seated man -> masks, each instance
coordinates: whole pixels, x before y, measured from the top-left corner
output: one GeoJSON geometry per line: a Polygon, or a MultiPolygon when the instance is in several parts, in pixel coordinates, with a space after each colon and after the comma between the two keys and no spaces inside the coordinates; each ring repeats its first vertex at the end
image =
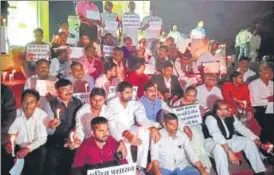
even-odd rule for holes
{"type": "Polygon", "coordinates": [[[252,81],[256,77],[256,73],[250,69],[248,68],[249,64],[249,58],[245,57],[241,57],[238,62],[238,67],[237,71],[241,72],[243,74],[243,78],[244,82],[247,82],[248,83],[252,81]]]}
{"type": "Polygon", "coordinates": [[[109,135],[109,130],[108,121],[106,118],[98,116],[92,119],[91,124],[92,131],[93,135],[84,141],[78,149],[76,154],[74,158],[73,165],[72,165],[74,173],[78,175],[82,174],[82,175],[86,174],[86,169],[95,169],[113,166],[117,166],[121,164],[125,164],[128,162],[124,159],[122,159],[120,152],[116,152],[119,144],[113,137],[109,135]]]}
{"type": "Polygon", "coordinates": [[[232,116],[229,110],[229,105],[222,100],[217,100],[214,104],[213,110],[211,115],[206,116],[204,119],[204,135],[206,139],[205,142],[205,148],[209,155],[215,159],[216,167],[218,174],[223,175],[230,175],[229,170],[229,162],[236,164],[240,164],[240,160],[236,157],[235,152],[244,151],[246,156],[249,161],[254,172],[258,174],[263,175],[266,170],[264,165],[261,159],[258,149],[256,145],[261,146],[261,143],[258,137],[254,134],[241,123],[236,117],[232,116]],[[242,136],[236,135],[236,132],[240,133],[242,136]]]}
{"type": "Polygon", "coordinates": [[[109,59],[115,63],[117,67],[118,78],[121,82],[122,81],[126,78],[127,71],[128,73],[128,68],[126,64],[126,59],[124,58],[124,54],[122,49],[119,47],[117,47],[113,49],[112,58],[109,59]]]}
{"type": "Polygon", "coordinates": [[[82,63],[77,62],[73,62],[70,67],[72,74],[67,77],[66,79],[70,80],[73,85],[74,89],[74,93],[81,92],[90,92],[90,91],[94,86],[94,78],[89,75],[85,74],[82,63]],[[89,86],[86,86],[87,85],[89,86]]]}
{"type": "Polygon", "coordinates": [[[151,156],[152,164],[154,172],[153,175],[171,175],[175,174],[180,175],[186,174],[193,175],[207,175],[207,173],[201,162],[196,156],[192,148],[188,137],[182,132],[178,128],[178,119],[176,115],[171,113],[168,113],[164,115],[165,128],[160,130],[161,138],[157,143],[151,143],[151,156]],[[197,169],[196,169],[189,163],[188,158],[189,158],[191,162],[197,169]],[[186,151],[187,157],[185,154],[186,151]]]}
{"type": "Polygon", "coordinates": [[[157,51],[157,53],[155,61],[155,66],[157,71],[160,72],[161,72],[163,63],[168,60],[167,53],[168,55],[168,47],[166,46],[160,46],[160,47],[157,51]]]}
{"type": "MultiPolygon", "coordinates": [[[[46,126],[44,122],[48,115],[42,110],[38,108],[39,98],[39,94],[36,90],[27,89],[22,93],[21,106],[17,111],[17,116],[15,120],[9,129],[8,134],[12,137],[16,137],[14,144],[15,148],[12,149],[13,144],[11,142],[6,145],[6,149],[9,154],[15,149],[17,159],[18,158],[24,158],[24,166],[22,174],[33,175],[43,174],[43,166],[45,158],[45,150],[43,145],[47,142],[47,130],[46,126]]],[[[11,163],[11,168],[13,164],[12,156],[11,155],[7,155],[2,163],[6,164],[11,163]]]]}

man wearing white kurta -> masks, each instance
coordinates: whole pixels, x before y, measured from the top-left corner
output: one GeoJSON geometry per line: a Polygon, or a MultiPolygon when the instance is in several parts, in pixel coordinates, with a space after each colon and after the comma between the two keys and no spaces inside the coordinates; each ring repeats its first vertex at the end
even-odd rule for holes
{"type": "Polygon", "coordinates": [[[132,1],[130,1],[128,6],[129,8],[129,12],[123,14],[122,21],[123,32],[123,36],[124,38],[128,36],[129,37],[131,37],[133,45],[136,46],[138,45],[138,31],[140,27],[140,17],[137,13],[133,12],[135,11],[135,3],[132,1]]]}
{"type": "Polygon", "coordinates": [[[256,57],[257,58],[261,43],[261,36],[259,35],[257,30],[255,30],[251,37],[249,45],[250,45],[250,54],[251,60],[252,62],[256,61],[256,57]]]}
{"type": "Polygon", "coordinates": [[[144,32],[145,30],[145,38],[147,41],[147,48],[151,50],[152,46],[152,45],[155,41],[159,41],[160,38],[163,25],[163,23],[162,19],[155,14],[155,9],[153,8],[151,8],[149,16],[144,17],[141,26],[141,28],[144,32]]]}
{"type": "Polygon", "coordinates": [[[119,26],[119,22],[117,14],[113,13],[112,12],[113,5],[112,2],[108,1],[107,1],[105,5],[105,12],[101,13],[101,17],[103,21],[103,27],[102,25],[103,32],[102,36],[103,36],[107,33],[111,33],[116,40],[117,38],[117,31],[119,26]]]}
{"type": "Polygon", "coordinates": [[[241,72],[243,75],[244,82],[248,82],[246,83],[250,82],[250,79],[254,78],[256,75],[256,73],[250,69],[249,69],[248,65],[249,67],[249,58],[245,57],[241,57],[239,60],[238,64],[238,68],[237,71],[241,72]]]}
{"type": "MultiPolygon", "coordinates": [[[[129,153],[130,151],[130,146],[133,145],[138,146],[137,161],[137,166],[141,169],[146,168],[147,164],[147,159],[149,148],[149,144],[150,136],[153,141],[156,142],[160,139],[159,131],[154,127],[153,128],[153,123],[147,118],[144,106],[140,102],[132,100],[132,91],[133,93],[132,85],[129,83],[124,81],[118,84],[117,90],[118,96],[110,101],[108,105],[118,113],[118,117],[121,123],[129,130],[139,138],[134,142],[130,143],[126,142],[126,146],[129,153]],[[138,126],[135,125],[135,120],[138,124],[138,126]]],[[[132,154],[128,154],[127,157],[128,162],[131,163],[133,162],[131,155],[132,154]]],[[[123,135],[127,135],[124,132],[123,135]]]]}
{"type": "Polygon", "coordinates": [[[205,148],[209,155],[215,159],[216,167],[217,171],[219,175],[229,175],[229,162],[240,165],[239,159],[235,156],[235,152],[244,151],[246,156],[250,163],[252,168],[255,173],[262,173],[266,171],[265,167],[261,159],[257,146],[261,145],[259,138],[255,135],[240,122],[236,117],[232,117],[229,111],[229,106],[222,100],[217,100],[214,105],[212,115],[205,116],[204,123],[204,134],[206,139],[205,142],[205,148]],[[236,131],[243,136],[239,136],[235,134],[236,131]]]}

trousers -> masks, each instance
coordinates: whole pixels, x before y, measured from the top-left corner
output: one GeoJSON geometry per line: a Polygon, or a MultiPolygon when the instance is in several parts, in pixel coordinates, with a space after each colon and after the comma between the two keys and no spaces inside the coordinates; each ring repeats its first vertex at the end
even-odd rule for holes
{"type": "MultiPolygon", "coordinates": [[[[265,167],[262,161],[257,147],[255,143],[247,138],[247,137],[238,136],[234,135],[231,140],[227,140],[227,144],[229,145],[233,152],[237,152],[244,151],[245,154],[251,165],[251,166],[255,173],[258,173],[266,171],[265,167]]],[[[220,145],[215,142],[214,142],[212,138],[209,138],[205,140],[205,148],[209,155],[214,158],[216,165],[217,173],[220,175],[230,175],[229,171],[229,167],[227,154],[221,145],[220,145]]]]}
{"type": "Polygon", "coordinates": [[[240,44],[240,52],[238,57],[238,61],[241,57],[245,56],[243,57],[249,57],[249,44],[247,43],[243,44],[240,44]]]}
{"type": "Polygon", "coordinates": [[[200,172],[196,169],[193,167],[189,166],[181,170],[177,169],[173,171],[172,171],[165,169],[161,168],[160,170],[162,175],[200,175],[200,172]]]}

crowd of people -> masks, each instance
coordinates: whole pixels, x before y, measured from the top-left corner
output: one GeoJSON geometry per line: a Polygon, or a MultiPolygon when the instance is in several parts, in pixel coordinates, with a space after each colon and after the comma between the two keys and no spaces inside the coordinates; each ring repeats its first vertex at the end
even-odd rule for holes
{"type": "MultiPolygon", "coordinates": [[[[1,173],[6,175],[18,159],[24,159],[23,175],[51,175],[86,174],[87,170],[132,163],[136,163],[138,174],[171,175],[175,174],[208,175],[213,168],[211,157],[216,165],[216,172],[220,175],[229,175],[229,164],[241,165],[241,160],[236,153],[243,151],[255,174],[264,175],[266,170],[263,160],[271,160],[273,155],[274,133],[272,128],[274,124],[273,111],[273,68],[264,62],[256,73],[249,68],[250,56],[247,50],[251,35],[245,33],[237,35],[236,46],[241,48],[236,68],[229,75],[226,57],[216,43],[208,40],[203,21],[199,21],[196,28],[191,31],[187,42],[183,43],[176,26],[164,41],[161,37],[163,22],[152,6],[151,14],[140,21],[140,17],[135,11],[135,3],[131,0],[128,5],[129,11],[120,19],[112,11],[113,4],[109,1],[105,3],[105,12],[101,13],[99,19],[91,19],[89,15],[100,11],[92,1],[79,1],[76,5],[76,11],[81,22],[79,35],[70,32],[67,21],[61,22],[59,32],[52,40],[49,59],[28,60],[28,54],[23,54],[22,70],[27,78],[21,98],[20,108],[16,109],[13,92],[5,84],[1,83],[1,134],[2,152],[1,173]],[[174,109],[190,105],[198,105],[201,121],[193,125],[182,122],[181,117],[175,114],[174,109]],[[54,90],[41,94],[41,81],[51,82],[54,86],[54,90]],[[83,55],[79,58],[70,58],[72,47],[83,47],[83,55]],[[75,94],[89,94],[87,102],[75,94]],[[144,38],[138,40],[138,29],[145,32],[144,38]],[[68,42],[72,38],[80,38],[77,42],[72,44],[68,42]],[[132,18],[131,25],[126,25],[128,17],[132,18]],[[214,67],[207,68],[205,63],[212,63],[214,67]],[[110,53],[106,53],[106,46],[112,48],[110,53]],[[109,99],[114,87],[114,95],[109,99]],[[121,47],[121,37],[123,42],[121,47]]],[[[49,45],[43,41],[43,30],[39,28],[33,31],[35,40],[29,44],[49,45]]],[[[250,46],[258,52],[258,46],[250,46]]],[[[254,36],[258,35],[256,29],[254,36]]]]}

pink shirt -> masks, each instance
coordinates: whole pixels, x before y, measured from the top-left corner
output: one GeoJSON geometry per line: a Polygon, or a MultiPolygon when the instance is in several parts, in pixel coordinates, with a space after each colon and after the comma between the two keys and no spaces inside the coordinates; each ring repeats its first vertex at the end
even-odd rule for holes
{"type": "MultiPolygon", "coordinates": [[[[79,16],[85,16],[83,17],[87,18],[86,13],[88,10],[93,11],[100,13],[98,8],[93,2],[85,1],[79,1],[78,3],[77,1],[76,8],[76,14],[79,16]]],[[[81,21],[81,23],[84,23],[89,24],[89,23],[85,21],[81,21]]]]}

